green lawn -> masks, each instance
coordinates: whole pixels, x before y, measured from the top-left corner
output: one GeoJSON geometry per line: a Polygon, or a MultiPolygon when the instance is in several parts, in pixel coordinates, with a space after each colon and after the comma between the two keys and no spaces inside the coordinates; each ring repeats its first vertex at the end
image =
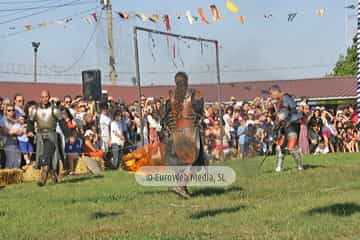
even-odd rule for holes
{"type": "Polygon", "coordinates": [[[191,200],[181,200],[165,188],[155,187],[142,187],[136,183],[133,175],[125,172],[106,172],[104,177],[92,177],[88,176],[66,179],[63,183],[55,185],[51,183],[41,189],[34,183],[9,186],[0,191],[0,239],[180,239],[317,239],[360,239],[360,154],[339,154],[325,156],[305,157],[306,170],[302,172],[295,170],[293,160],[288,157],[285,162],[285,171],[279,174],[273,173],[274,159],[267,159],[261,174],[249,176],[243,161],[228,161],[223,164],[233,167],[238,176],[234,184],[226,188],[190,188],[194,196],[191,200]]]}

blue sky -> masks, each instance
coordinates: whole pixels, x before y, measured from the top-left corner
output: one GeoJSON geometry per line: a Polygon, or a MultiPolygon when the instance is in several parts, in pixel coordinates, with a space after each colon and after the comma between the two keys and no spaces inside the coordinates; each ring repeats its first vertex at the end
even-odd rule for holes
{"type": "MultiPolygon", "coordinates": [[[[169,14],[173,32],[183,34],[218,39],[222,47],[220,57],[222,73],[221,77],[224,82],[239,81],[320,77],[331,70],[339,55],[345,51],[347,37],[350,44],[356,27],[356,10],[345,10],[344,5],[356,4],[356,1],[328,0],[231,0],[241,9],[237,15],[226,10],[226,0],[184,0],[180,1],[160,0],[113,0],[113,11],[169,14]],[[210,24],[206,25],[199,23],[191,25],[185,19],[177,20],[175,15],[190,9],[195,16],[198,6],[204,9],[210,24]],[[222,16],[221,22],[212,22],[209,8],[210,4],[216,4],[222,16]],[[315,14],[315,9],[325,8],[325,15],[321,18],[315,14]],[[244,15],[246,19],[244,26],[235,18],[239,15],[244,15]],[[288,13],[298,13],[293,22],[288,22],[288,13]],[[264,19],[264,14],[272,14],[273,18],[269,21],[264,19]],[[346,35],[345,20],[347,16],[348,30],[346,35]]],[[[31,41],[40,41],[40,65],[47,65],[42,67],[41,72],[52,75],[38,77],[43,82],[81,82],[80,71],[86,68],[100,68],[103,72],[103,81],[107,83],[107,50],[105,18],[101,21],[90,47],[77,65],[63,76],[53,76],[50,66],[66,67],[70,65],[79,57],[95,26],[86,24],[78,17],[74,17],[72,22],[65,28],[58,24],[8,37],[0,37],[0,72],[11,72],[11,74],[0,73],[0,81],[31,81],[33,55],[31,41]]],[[[175,43],[176,57],[172,59],[164,37],[152,36],[156,45],[154,49],[148,34],[140,34],[140,50],[142,77],[145,84],[164,84],[171,83],[173,72],[181,70],[188,71],[194,83],[216,82],[214,51],[211,46],[205,46],[202,54],[199,42],[185,42],[171,38],[171,46],[175,43]],[[156,74],[150,72],[161,72],[156,74]]],[[[164,24],[160,22],[156,24],[135,19],[124,21],[114,15],[114,31],[116,60],[119,73],[118,84],[131,84],[131,78],[135,75],[132,28],[136,25],[165,30],[164,24]]],[[[0,25],[0,30],[3,35],[12,31],[10,27],[20,28],[27,24],[37,24],[44,21],[54,20],[71,15],[100,5],[94,0],[80,0],[89,4],[62,8],[19,21],[0,25]]],[[[0,9],[43,5],[43,3],[1,5],[6,0],[0,0],[0,9]]],[[[53,5],[70,2],[71,0],[48,1],[44,4],[53,5]]],[[[18,16],[4,17],[8,12],[1,12],[0,22],[18,16]]],[[[33,13],[30,11],[23,14],[33,13]]]]}

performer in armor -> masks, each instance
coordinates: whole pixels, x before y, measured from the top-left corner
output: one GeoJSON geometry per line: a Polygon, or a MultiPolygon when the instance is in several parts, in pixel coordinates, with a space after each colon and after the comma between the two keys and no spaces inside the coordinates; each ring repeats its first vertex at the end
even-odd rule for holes
{"type": "Polygon", "coordinates": [[[276,114],[274,127],[274,131],[276,143],[276,153],[277,157],[276,172],[281,172],[284,156],[284,148],[287,147],[288,151],[293,157],[297,165],[298,170],[303,170],[302,163],[301,149],[298,144],[298,135],[300,124],[301,114],[296,109],[296,103],[292,97],[289,94],[283,93],[278,85],[273,85],[269,90],[272,98],[277,101],[276,106],[276,114]]]}
{"type": "MultiPolygon", "coordinates": [[[[175,76],[176,89],[174,94],[171,90],[168,99],[163,106],[160,113],[161,115],[162,130],[161,139],[165,146],[165,159],[167,164],[173,166],[201,166],[205,165],[205,157],[203,145],[203,132],[201,126],[201,121],[204,115],[204,99],[196,96],[198,92],[193,89],[188,89],[188,77],[186,73],[182,72],[178,72],[175,76]]],[[[184,198],[190,198],[186,183],[180,186],[170,189],[174,192],[184,198]]]]}
{"type": "Polygon", "coordinates": [[[48,91],[42,91],[40,98],[40,107],[34,108],[30,115],[30,120],[32,124],[36,123],[36,128],[37,132],[36,137],[36,156],[35,169],[41,169],[41,178],[37,185],[44,186],[46,183],[49,173],[53,176],[55,182],[58,182],[58,163],[61,158],[60,151],[58,143],[58,139],[56,131],[57,124],[62,117],[60,109],[50,104],[49,99],[50,99],[50,95],[48,91]]]}

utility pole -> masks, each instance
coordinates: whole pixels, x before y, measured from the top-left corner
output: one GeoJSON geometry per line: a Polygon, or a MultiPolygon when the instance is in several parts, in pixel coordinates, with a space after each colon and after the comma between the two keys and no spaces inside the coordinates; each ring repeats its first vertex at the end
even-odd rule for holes
{"type": "Polygon", "coordinates": [[[37,80],[37,57],[38,49],[40,45],[40,42],[32,42],[32,46],[34,50],[34,81],[36,84],[37,80]]]}
{"type": "Polygon", "coordinates": [[[113,33],[112,14],[112,9],[111,0],[104,0],[104,6],[106,11],[107,21],[108,42],[109,48],[109,66],[110,68],[109,77],[113,85],[116,85],[116,78],[117,76],[115,66],[115,61],[114,48],[113,41],[114,43],[113,37],[113,33]]]}

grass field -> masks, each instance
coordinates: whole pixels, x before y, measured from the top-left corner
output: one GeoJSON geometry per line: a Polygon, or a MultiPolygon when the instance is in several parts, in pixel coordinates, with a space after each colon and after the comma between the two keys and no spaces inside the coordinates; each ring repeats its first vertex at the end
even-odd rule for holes
{"type": "Polygon", "coordinates": [[[133,175],[125,172],[106,172],[103,177],[86,176],[66,179],[63,183],[55,185],[51,183],[41,189],[34,183],[9,186],[0,191],[0,239],[173,239],[318,239],[360,239],[360,154],[339,154],[304,158],[306,170],[302,172],[295,170],[292,159],[287,157],[284,172],[277,174],[273,172],[274,159],[270,159],[265,163],[262,173],[256,176],[247,176],[243,161],[228,161],[223,164],[232,167],[237,173],[237,180],[233,185],[226,188],[191,188],[194,197],[189,200],[182,200],[172,193],[167,192],[167,188],[153,187],[142,187],[136,183],[133,175]]]}

